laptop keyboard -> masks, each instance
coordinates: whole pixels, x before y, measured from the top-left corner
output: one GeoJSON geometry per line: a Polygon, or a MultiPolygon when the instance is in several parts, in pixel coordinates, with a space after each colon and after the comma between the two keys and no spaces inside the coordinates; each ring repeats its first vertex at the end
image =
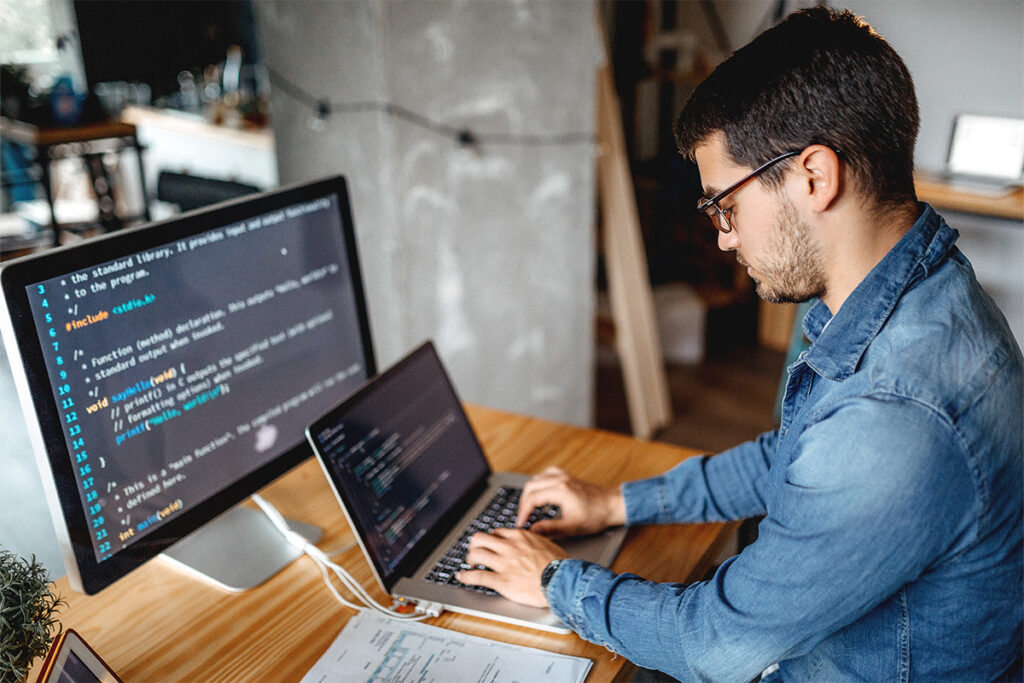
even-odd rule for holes
{"type": "MultiPolygon", "coordinates": [[[[501,487],[485,508],[467,527],[459,539],[449,549],[432,569],[425,580],[433,583],[450,585],[489,595],[498,595],[494,590],[480,586],[470,586],[457,581],[454,575],[459,571],[473,568],[464,561],[469,541],[473,534],[480,532],[489,532],[497,528],[511,528],[515,526],[518,510],[518,504],[522,488],[501,487]]],[[[524,526],[528,529],[534,522],[555,517],[559,511],[552,505],[535,509],[524,526]]]]}

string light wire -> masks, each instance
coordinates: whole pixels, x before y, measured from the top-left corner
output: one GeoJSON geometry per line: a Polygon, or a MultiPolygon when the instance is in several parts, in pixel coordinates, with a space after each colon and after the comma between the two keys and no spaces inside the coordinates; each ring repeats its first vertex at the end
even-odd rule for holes
{"type": "Polygon", "coordinates": [[[544,134],[477,133],[466,127],[458,127],[431,119],[400,105],[389,102],[373,101],[360,101],[333,103],[326,99],[318,98],[292,82],[270,67],[265,67],[272,85],[293,99],[313,111],[321,123],[337,113],[382,113],[399,119],[443,137],[451,138],[461,146],[495,145],[500,146],[552,146],[597,145],[596,136],[588,132],[576,132],[544,134]]]}

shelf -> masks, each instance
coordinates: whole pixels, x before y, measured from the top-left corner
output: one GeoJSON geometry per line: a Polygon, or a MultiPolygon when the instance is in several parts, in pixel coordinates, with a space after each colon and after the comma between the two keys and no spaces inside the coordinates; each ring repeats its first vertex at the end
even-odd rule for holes
{"type": "Polygon", "coordinates": [[[923,173],[915,173],[915,186],[919,200],[930,203],[937,209],[945,209],[1019,221],[1024,221],[1024,186],[1017,185],[1002,193],[991,194],[987,192],[975,191],[923,173]]]}

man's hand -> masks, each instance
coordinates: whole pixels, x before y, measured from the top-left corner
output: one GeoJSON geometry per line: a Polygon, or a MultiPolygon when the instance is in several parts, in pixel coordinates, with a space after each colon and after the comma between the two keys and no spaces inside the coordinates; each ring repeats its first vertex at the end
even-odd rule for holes
{"type": "Polygon", "coordinates": [[[531,530],[539,534],[551,536],[565,536],[591,534],[612,526],[625,524],[625,504],[618,487],[604,488],[575,478],[557,467],[549,467],[526,484],[520,499],[517,526],[522,527],[535,507],[546,505],[558,505],[561,509],[560,518],[541,520],[532,525],[531,530]]]}
{"type": "Polygon", "coordinates": [[[465,562],[472,566],[483,565],[494,571],[466,570],[456,574],[457,580],[468,585],[477,585],[491,588],[514,602],[536,607],[547,607],[548,603],[540,585],[541,575],[545,567],[553,560],[567,558],[566,553],[551,541],[534,533],[520,529],[497,528],[493,533],[478,533],[471,538],[465,562]]]}

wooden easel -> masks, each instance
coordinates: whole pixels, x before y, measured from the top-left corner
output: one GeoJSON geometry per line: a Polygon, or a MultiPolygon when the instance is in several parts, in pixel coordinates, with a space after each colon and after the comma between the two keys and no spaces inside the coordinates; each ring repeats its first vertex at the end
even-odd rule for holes
{"type": "Polygon", "coordinates": [[[619,104],[607,56],[598,76],[598,134],[600,149],[598,164],[598,190],[601,212],[601,241],[615,331],[615,344],[622,365],[628,410],[633,433],[637,438],[648,439],[671,420],[672,413],[646,260],[641,238],[641,227],[627,154],[619,104]]]}

